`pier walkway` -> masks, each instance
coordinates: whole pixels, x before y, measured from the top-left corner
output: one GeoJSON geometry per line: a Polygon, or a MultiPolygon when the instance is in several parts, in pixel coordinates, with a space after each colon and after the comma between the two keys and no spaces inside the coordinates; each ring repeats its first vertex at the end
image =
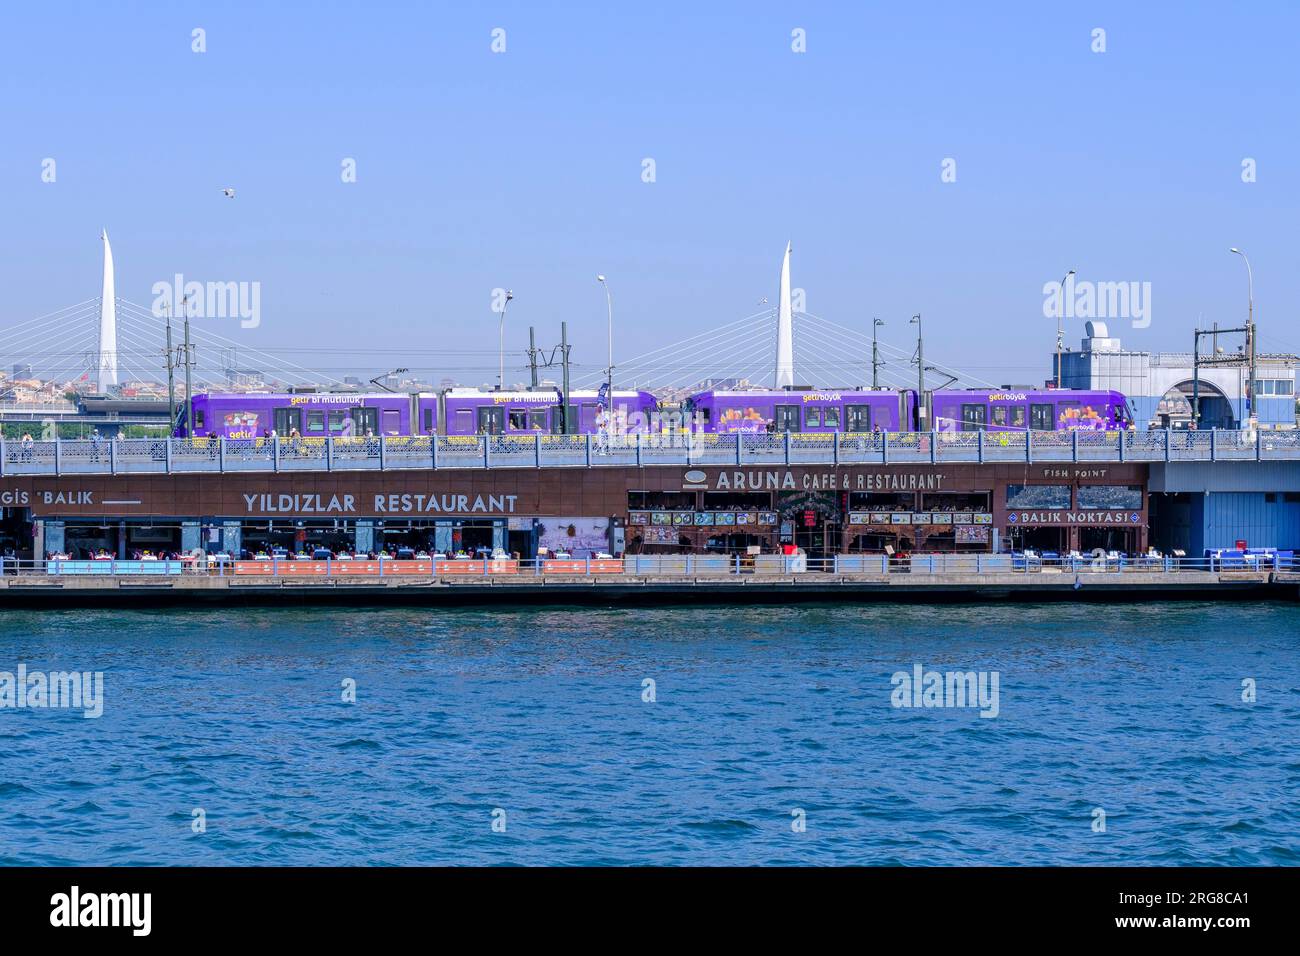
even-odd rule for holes
{"type": "Polygon", "coordinates": [[[522,435],[352,438],[29,440],[0,439],[0,475],[157,474],[318,471],[383,471],[425,469],[577,468],[708,465],[721,466],[1050,462],[1081,463],[1127,462],[1300,461],[1300,430],[1214,431],[1156,431],[1124,432],[981,432],[743,435],[522,435]]]}
{"type": "Polygon", "coordinates": [[[1300,599],[1300,571],[1271,560],[1227,569],[1206,561],[1067,562],[1053,567],[1012,562],[1010,555],[970,555],[965,562],[917,555],[904,564],[890,564],[880,556],[843,556],[814,564],[814,571],[779,555],[763,566],[743,567],[725,558],[711,562],[704,556],[657,559],[526,561],[501,560],[348,562],[253,560],[200,568],[179,561],[141,562],[49,561],[0,576],[0,606],[266,605],[407,603],[432,604],[533,604],[790,603],[794,602],[1128,600],[1247,598],[1300,599]]]}

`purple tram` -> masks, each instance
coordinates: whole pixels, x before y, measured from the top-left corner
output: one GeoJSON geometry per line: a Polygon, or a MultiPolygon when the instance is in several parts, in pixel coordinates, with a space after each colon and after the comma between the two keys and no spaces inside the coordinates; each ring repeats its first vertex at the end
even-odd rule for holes
{"type": "MultiPolygon", "coordinates": [[[[451,388],[441,394],[443,431],[448,435],[557,434],[564,432],[561,392],[557,389],[541,389],[534,391],[487,391],[475,388],[451,388]]],[[[635,433],[650,430],[652,417],[659,407],[655,397],[644,390],[617,390],[613,392],[613,409],[616,426],[635,433]]],[[[599,393],[594,390],[571,390],[569,394],[570,417],[576,434],[592,434],[598,431],[597,417],[600,411],[599,393]]]]}
{"type": "MultiPolygon", "coordinates": [[[[438,428],[438,396],[432,393],[199,393],[192,396],[193,436],[238,439],[270,438],[273,434],[285,439],[296,433],[304,438],[357,437],[388,435],[435,434],[438,428]]],[[[179,437],[185,434],[184,411],[176,432],[179,437]]]]}
{"type": "Polygon", "coordinates": [[[1060,389],[1023,390],[993,390],[947,389],[932,391],[930,400],[935,430],[943,432],[964,431],[1107,431],[1128,429],[1132,420],[1125,395],[1115,391],[1060,389]]]}
{"type": "Polygon", "coordinates": [[[792,390],[711,390],[694,394],[683,403],[687,418],[697,417],[704,432],[723,434],[777,432],[827,433],[840,432],[860,433],[876,431],[893,432],[912,430],[916,411],[915,391],[869,390],[792,390]]]}

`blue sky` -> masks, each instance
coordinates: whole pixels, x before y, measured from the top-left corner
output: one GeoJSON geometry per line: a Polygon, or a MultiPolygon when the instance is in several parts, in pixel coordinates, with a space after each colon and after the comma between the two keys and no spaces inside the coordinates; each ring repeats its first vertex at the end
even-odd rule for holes
{"type": "Polygon", "coordinates": [[[606,305],[594,273],[607,273],[615,300],[618,358],[638,354],[753,312],[760,297],[774,298],[780,254],[794,240],[794,284],[806,290],[808,311],[863,330],[880,315],[888,342],[910,349],[908,315],[925,314],[928,356],[994,381],[1039,382],[1048,374],[1056,324],[1043,316],[1042,285],[1074,267],[1081,279],[1152,283],[1151,327],[1111,323],[1129,347],[1189,349],[1193,324],[1244,319],[1247,278],[1231,244],[1250,253],[1264,346],[1300,346],[1296,323],[1300,145],[1296,114],[1300,8],[1280,1],[1249,4],[518,3],[63,3],[10,8],[0,39],[0,217],[0,279],[6,287],[0,329],[99,294],[99,228],[108,226],[118,263],[118,295],[148,305],[152,283],[181,271],[188,279],[261,282],[262,324],[254,330],[212,319],[214,329],[253,348],[357,350],[283,354],[319,367],[376,372],[396,364],[449,369],[466,383],[495,379],[497,336],[491,289],[512,287],[507,340],[517,366],[529,323],[550,343],[567,318],[579,365],[603,365],[606,305]],[[343,158],[357,160],[357,183],[340,181],[343,158]],[[791,52],[792,29],[806,29],[807,53],[791,52]],[[941,161],[956,159],[957,182],[940,182],[941,161]],[[1241,161],[1256,159],[1258,182],[1242,183],[1241,161]],[[43,158],[57,160],[57,182],[41,182],[43,158]],[[206,30],[207,53],[191,52],[193,28],[206,30]],[[506,30],[506,53],[490,51],[494,27],[506,30]],[[643,158],[656,160],[656,182],[641,182],[643,158]],[[1089,49],[1096,27],[1106,29],[1106,53],[1089,49]]]}

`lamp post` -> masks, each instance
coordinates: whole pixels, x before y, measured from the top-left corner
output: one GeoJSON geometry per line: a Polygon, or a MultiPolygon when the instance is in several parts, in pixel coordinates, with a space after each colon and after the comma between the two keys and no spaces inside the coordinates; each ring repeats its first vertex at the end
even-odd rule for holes
{"type": "Polygon", "coordinates": [[[1063,277],[1060,283],[1060,296],[1058,304],[1058,323],[1056,345],[1056,386],[1059,390],[1062,386],[1062,373],[1063,329],[1063,316],[1065,295],[1064,286],[1069,277],[1075,275],[1075,270],[1071,269],[1063,277]]]}
{"type": "Polygon", "coordinates": [[[605,275],[597,274],[597,280],[604,288],[607,300],[608,326],[607,330],[608,340],[608,356],[607,379],[609,409],[612,410],[614,405],[612,376],[614,367],[612,345],[612,299],[605,275]]]}
{"type": "Polygon", "coordinates": [[[909,324],[917,324],[917,350],[916,357],[918,369],[917,416],[917,431],[924,431],[925,407],[925,390],[922,327],[920,314],[915,314],[911,319],[909,324]]]}
{"type": "Polygon", "coordinates": [[[1256,340],[1253,318],[1253,275],[1248,258],[1244,252],[1236,247],[1231,247],[1230,252],[1241,256],[1246,265],[1248,277],[1248,318],[1246,326],[1247,350],[1250,371],[1248,389],[1249,413],[1249,423],[1252,430],[1256,427],[1258,419],[1257,396],[1257,363],[1256,340]]]}
{"type": "Polygon", "coordinates": [[[507,290],[501,311],[499,322],[499,374],[498,391],[504,391],[504,323],[508,304],[513,298],[513,294],[511,290],[507,290]]]}
{"type": "Polygon", "coordinates": [[[877,338],[877,329],[884,325],[884,321],[878,318],[873,318],[873,340],[872,363],[872,388],[876,390],[879,386],[878,379],[878,369],[880,365],[877,338]]]}

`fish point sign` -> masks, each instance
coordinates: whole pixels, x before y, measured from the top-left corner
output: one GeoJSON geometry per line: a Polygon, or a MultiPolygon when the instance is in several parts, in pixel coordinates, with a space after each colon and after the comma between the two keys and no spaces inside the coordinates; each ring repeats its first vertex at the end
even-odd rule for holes
{"type": "Polygon", "coordinates": [[[1142,513],[1105,510],[1097,511],[1066,511],[1008,511],[1007,516],[1007,525],[1113,525],[1140,526],[1144,523],[1142,513]]]}

